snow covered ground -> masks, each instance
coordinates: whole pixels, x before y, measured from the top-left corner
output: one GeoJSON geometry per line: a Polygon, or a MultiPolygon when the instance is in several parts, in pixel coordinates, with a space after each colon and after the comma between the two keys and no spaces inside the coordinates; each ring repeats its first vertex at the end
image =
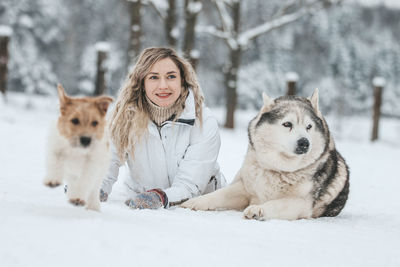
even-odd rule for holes
{"type": "MultiPolygon", "coordinates": [[[[335,135],[338,149],[346,159],[351,169],[351,193],[346,207],[338,217],[293,221],[282,221],[276,220],[261,222],[242,219],[242,213],[234,211],[212,212],[196,212],[178,208],[167,210],[130,210],[123,203],[124,199],[121,178],[108,202],[102,204],[101,212],[88,211],[68,204],[61,188],[49,189],[41,184],[44,173],[44,148],[49,122],[57,117],[56,99],[36,98],[26,108],[27,99],[22,95],[10,94],[7,105],[0,101],[0,266],[8,267],[15,266],[254,266],[400,266],[400,178],[399,174],[400,142],[400,120],[383,120],[380,128],[381,140],[372,144],[368,141],[370,134],[370,118],[354,118],[344,119],[340,122],[334,119],[328,120],[335,135]]],[[[222,170],[230,182],[242,163],[247,146],[246,125],[255,112],[237,113],[238,128],[233,131],[221,130],[222,145],[219,160],[222,170]]],[[[216,109],[216,114],[222,119],[223,113],[216,109]]]]}

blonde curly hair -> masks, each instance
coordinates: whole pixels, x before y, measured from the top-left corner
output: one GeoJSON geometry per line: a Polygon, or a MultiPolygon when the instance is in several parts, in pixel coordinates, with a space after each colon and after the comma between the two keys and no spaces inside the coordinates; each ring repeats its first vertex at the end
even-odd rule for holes
{"type": "Polygon", "coordinates": [[[175,104],[183,107],[190,88],[194,95],[195,103],[196,117],[202,125],[202,106],[204,97],[193,68],[189,62],[184,58],[179,56],[175,50],[171,48],[161,47],[152,47],[144,50],[139,56],[135,65],[126,80],[120,91],[109,123],[109,127],[111,138],[121,160],[125,162],[128,153],[133,159],[135,146],[147,132],[149,120],[149,114],[146,99],[144,85],[144,80],[154,64],[162,59],[169,58],[176,64],[180,72],[182,83],[182,92],[175,104]]]}

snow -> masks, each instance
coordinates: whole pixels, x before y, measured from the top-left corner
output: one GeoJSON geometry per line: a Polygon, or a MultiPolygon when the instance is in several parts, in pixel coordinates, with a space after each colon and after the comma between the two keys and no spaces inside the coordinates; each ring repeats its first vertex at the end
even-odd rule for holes
{"type": "Polygon", "coordinates": [[[386,83],[385,79],[382,77],[375,77],[373,80],[373,85],[376,87],[384,87],[386,83]]]}
{"type": "Polygon", "coordinates": [[[8,36],[8,37],[12,35],[13,32],[11,27],[4,25],[0,25],[0,36],[8,36]]]}
{"type": "Polygon", "coordinates": [[[191,3],[190,1],[187,7],[187,9],[190,13],[195,14],[196,14],[200,12],[202,8],[202,3],[199,1],[192,1],[191,3]]]}
{"type": "MultiPolygon", "coordinates": [[[[347,205],[339,217],[292,221],[275,220],[262,222],[243,219],[240,211],[198,212],[177,208],[166,210],[130,210],[123,204],[124,196],[121,177],[108,201],[102,204],[101,212],[90,211],[69,205],[61,188],[51,189],[43,186],[45,146],[48,126],[57,116],[57,98],[31,96],[31,110],[24,107],[28,99],[23,95],[9,93],[7,105],[0,101],[0,238],[0,252],[1,266],[178,266],[400,266],[400,195],[397,190],[400,184],[397,165],[400,154],[400,120],[381,119],[379,142],[369,143],[371,118],[343,118],[340,134],[332,127],[333,135],[343,137],[336,140],[337,147],[349,164],[351,172],[351,191],[347,205]]],[[[221,130],[222,144],[219,161],[227,180],[231,181],[242,163],[247,147],[247,123],[255,115],[254,111],[236,112],[236,130],[221,130]]],[[[222,109],[213,109],[222,124],[224,113],[222,109]]],[[[335,119],[328,117],[328,123],[335,119]]],[[[127,172],[124,168],[121,175],[127,172]]]]}
{"type": "Polygon", "coordinates": [[[110,50],[110,44],[107,42],[97,42],[95,45],[95,47],[96,51],[105,52],[109,52],[110,50]]]}
{"type": "Polygon", "coordinates": [[[288,72],[288,74],[287,72],[285,76],[286,80],[286,81],[291,82],[297,82],[299,79],[299,77],[297,73],[293,72],[288,72]]]}

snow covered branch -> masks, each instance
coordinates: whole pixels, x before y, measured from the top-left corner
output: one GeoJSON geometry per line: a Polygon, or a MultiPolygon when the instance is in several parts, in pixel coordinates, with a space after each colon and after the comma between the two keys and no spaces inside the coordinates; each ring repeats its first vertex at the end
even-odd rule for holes
{"type": "Polygon", "coordinates": [[[148,3],[153,6],[156,11],[162,20],[165,20],[167,16],[167,11],[169,7],[167,0],[147,0],[148,3]]]}
{"type": "Polygon", "coordinates": [[[272,18],[272,19],[260,25],[245,31],[243,33],[235,32],[234,27],[234,21],[230,13],[228,12],[227,7],[230,3],[228,0],[214,0],[220,17],[221,18],[222,30],[218,30],[213,26],[202,26],[198,31],[206,32],[215,36],[226,40],[230,48],[235,50],[240,47],[244,47],[253,39],[265,33],[267,33],[275,29],[295,21],[303,17],[308,14],[313,14],[331,5],[339,4],[343,0],[316,0],[309,2],[305,1],[303,5],[296,10],[290,13],[290,10],[294,9],[298,3],[298,1],[294,0],[283,6],[272,18]]]}

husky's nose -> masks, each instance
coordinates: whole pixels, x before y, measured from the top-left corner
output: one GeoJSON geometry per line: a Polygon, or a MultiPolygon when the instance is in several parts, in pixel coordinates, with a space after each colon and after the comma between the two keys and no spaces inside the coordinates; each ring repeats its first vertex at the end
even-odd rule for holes
{"type": "Polygon", "coordinates": [[[89,146],[91,142],[91,138],[90,137],[82,136],[80,138],[80,142],[83,147],[85,147],[89,146]]]}
{"type": "Polygon", "coordinates": [[[295,151],[296,154],[303,154],[307,152],[309,148],[310,144],[308,139],[303,137],[304,138],[299,139],[297,142],[297,147],[295,151]]]}

